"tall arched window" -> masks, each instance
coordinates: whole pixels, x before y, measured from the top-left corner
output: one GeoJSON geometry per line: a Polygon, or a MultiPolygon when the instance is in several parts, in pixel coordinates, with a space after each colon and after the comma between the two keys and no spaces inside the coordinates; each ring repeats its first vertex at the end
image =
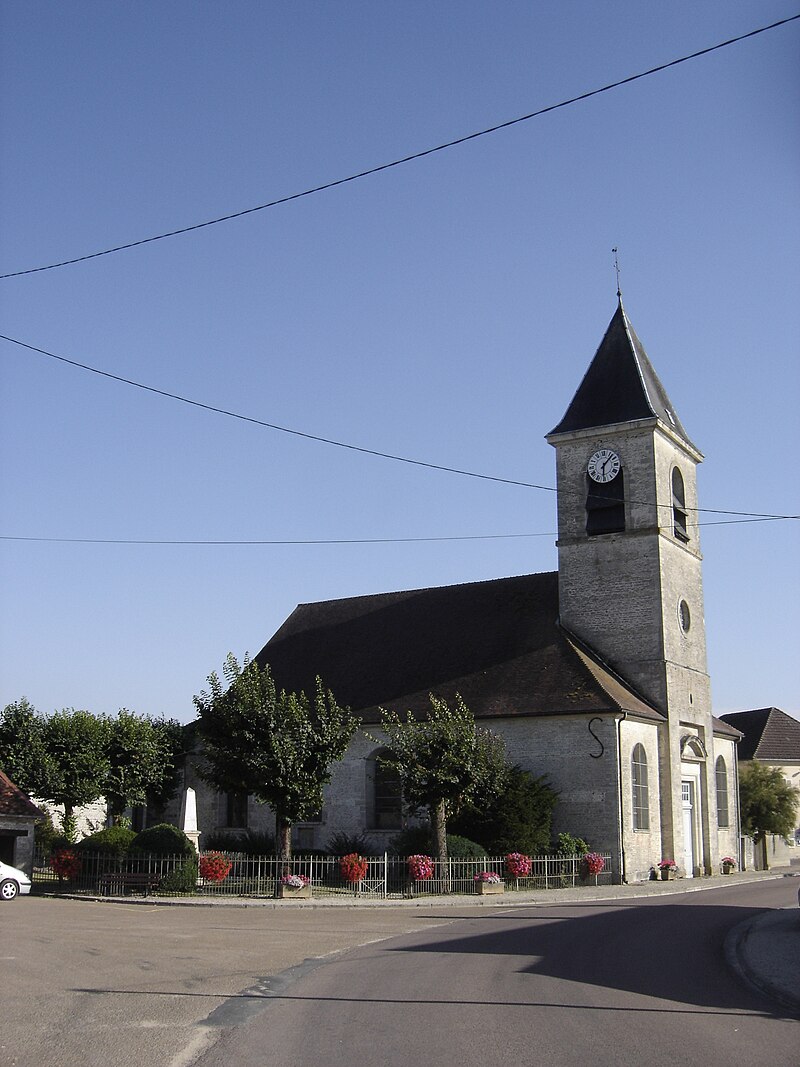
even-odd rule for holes
{"type": "Polygon", "coordinates": [[[719,755],[715,767],[718,826],[721,828],[729,828],[728,778],[726,763],[723,757],[719,755]]]}
{"type": "Polygon", "coordinates": [[[674,467],[672,473],[673,532],[675,537],[684,542],[689,541],[687,514],[685,499],[685,490],[683,477],[679,469],[674,467]]]}
{"type": "Polygon", "coordinates": [[[647,756],[644,747],[641,743],[637,743],[633,749],[631,765],[632,777],[633,825],[634,830],[649,830],[649,797],[647,756]]]}
{"type": "Polygon", "coordinates": [[[381,749],[372,754],[367,763],[368,785],[371,796],[369,806],[371,827],[375,829],[388,830],[401,829],[403,824],[402,815],[403,810],[401,781],[397,771],[384,760],[390,754],[388,749],[381,749]]]}

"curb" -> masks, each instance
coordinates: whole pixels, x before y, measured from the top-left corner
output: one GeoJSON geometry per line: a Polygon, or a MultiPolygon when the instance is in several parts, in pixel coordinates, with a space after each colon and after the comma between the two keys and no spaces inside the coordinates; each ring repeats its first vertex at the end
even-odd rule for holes
{"type": "Polygon", "coordinates": [[[44,898],[77,900],[96,903],[201,908],[288,908],[292,909],[341,908],[453,908],[476,907],[504,908],[557,905],[568,903],[604,903],[665,896],[725,888],[738,883],[773,880],[784,877],[783,873],[769,871],[738,878],[679,879],[667,882],[655,881],[600,887],[569,888],[527,892],[518,891],[497,897],[482,897],[476,894],[430,896],[400,899],[362,898],[314,898],[296,901],[266,897],[257,898],[233,897],[190,897],[116,896],[55,892],[38,892],[33,895],[44,898]]]}
{"type": "MultiPolygon", "coordinates": [[[[743,982],[762,995],[774,1000],[800,1019],[800,989],[796,994],[784,983],[779,982],[752,965],[749,950],[754,940],[769,928],[778,927],[796,929],[800,924],[797,909],[789,908],[761,915],[744,921],[731,929],[726,936],[723,947],[726,963],[743,982]]],[[[777,930],[772,936],[778,936],[777,930]]]]}

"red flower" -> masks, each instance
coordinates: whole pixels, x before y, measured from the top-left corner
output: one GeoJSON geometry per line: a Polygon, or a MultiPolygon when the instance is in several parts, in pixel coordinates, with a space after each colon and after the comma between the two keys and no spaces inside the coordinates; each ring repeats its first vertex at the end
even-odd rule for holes
{"type": "Polygon", "coordinates": [[[52,869],[60,879],[72,879],[80,872],[81,866],[81,858],[73,852],[69,850],[63,850],[53,855],[50,860],[50,865],[52,869]]]}
{"type": "Polygon", "coordinates": [[[408,858],[407,863],[411,878],[415,880],[423,880],[432,879],[434,872],[434,863],[430,856],[423,855],[413,855],[408,858]]]}
{"type": "Polygon", "coordinates": [[[202,878],[208,881],[215,882],[221,882],[226,878],[232,867],[232,862],[220,852],[210,852],[201,856],[199,860],[199,872],[202,878]]]}
{"type": "Polygon", "coordinates": [[[605,866],[605,859],[599,854],[589,852],[582,858],[588,870],[589,874],[593,875],[597,875],[602,872],[605,866]]]}
{"type": "Polygon", "coordinates": [[[532,861],[527,855],[519,853],[511,853],[506,856],[505,861],[506,868],[510,876],[514,878],[527,877],[530,873],[532,866],[532,861]]]}
{"type": "Polygon", "coordinates": [[[351,853],[341,858],[340,863],[340,871],[344,879],[350,883],[355,884],[363,881],[366,876],[368,868],[368,860],[355,853],[351,853]]]}

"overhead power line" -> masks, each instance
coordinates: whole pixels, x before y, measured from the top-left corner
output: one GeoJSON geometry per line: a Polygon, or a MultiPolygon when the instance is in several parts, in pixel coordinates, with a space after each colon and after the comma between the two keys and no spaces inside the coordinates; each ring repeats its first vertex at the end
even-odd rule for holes
{"type": "MultiPolygon", "coordinates": [[[[330,546],[400,544],[477,541],[519,539],[558,536],[554,531],[520,533],[405,537],[368,538],[288,539],[153,539],[68,537],[9,535],[0,534],[0,541],[11,541],[33,543],[151,546],[330,546]]],[[[691,528],[770,521],[778,521],[784,518],[798,518],[798,516],[776,516],[721,520],[713,520],[708,522],[689,524],[691,528]]]]}
{"type": "MultiPolygon", "coordinates": [[[[194,407],[250,424],[336,447],[392,461],[471,478],[555,493],[555,487],[492,475],[444,465],[385,452],[290,428],[195,400],[123,377],[68,358],[0,333],[0,339],[25,349],[99,376],[194,407]]],[[[800,515],[756,513],[722,509],[700,508],[685,508],[687,512],[727,515],[753,520],[780,520],[799,519],[800,515]]],[[[630,501],[639,504],[649,504],[653,501],[630,501]]],[[[667,504],[658,506],[672,508],[667,504]]]]}
{"type": "Polygon", "coordinates": [[[68,259],[44,265],[0,274],[0,280],[61,268],[213,226],[272,208],[374,175],[455,147],[528,121],[559,109],[567,107],[709,54],[800,19],[799,13],[659,65],[520,116],[434,146],[335,180],[308,188],[302,191],[208,220],[68,259]]]}

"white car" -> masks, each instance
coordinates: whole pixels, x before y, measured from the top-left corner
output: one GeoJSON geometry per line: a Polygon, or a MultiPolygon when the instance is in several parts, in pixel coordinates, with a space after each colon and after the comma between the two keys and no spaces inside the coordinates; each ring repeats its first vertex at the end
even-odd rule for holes
{"type": "Polygon", "coordinates": [[[13,900],[18,894],[27,895],[31,890],[31,881],[25,872],[0,861],[0,901],[13,900]]]}

